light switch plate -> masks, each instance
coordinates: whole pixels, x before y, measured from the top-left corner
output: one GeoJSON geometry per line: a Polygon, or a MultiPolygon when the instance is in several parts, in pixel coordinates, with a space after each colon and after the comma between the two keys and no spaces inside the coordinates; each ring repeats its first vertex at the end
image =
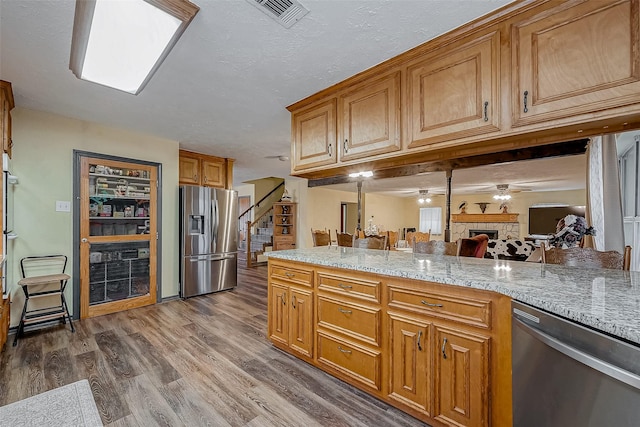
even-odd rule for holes
{"type": "Polygon", "coordinates": [[[70,201],[56,201],[56,211],[59,212],[70,212],[71,205],[70,201]]]}

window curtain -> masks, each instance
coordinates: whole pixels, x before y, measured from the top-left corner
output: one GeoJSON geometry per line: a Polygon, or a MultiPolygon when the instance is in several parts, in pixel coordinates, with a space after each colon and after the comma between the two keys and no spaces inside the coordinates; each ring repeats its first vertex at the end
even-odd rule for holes
{"type": "Polygon", "coordinates": [[[596,231],[595,236],[585,236],[585,246],[594,248],[601,251],[615,250],[622,253],[624,249],[624,235],[623,216],[615,135],[605,135],[592,138],[587,147],[587,204],[586,217],[587,221],[596,231]]]}

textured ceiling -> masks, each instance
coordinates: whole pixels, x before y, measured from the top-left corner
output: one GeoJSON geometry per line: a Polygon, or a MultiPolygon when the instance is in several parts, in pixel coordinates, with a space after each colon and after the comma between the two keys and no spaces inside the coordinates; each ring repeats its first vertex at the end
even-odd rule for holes
{"type": "MultiPolygon", "coordinates": [[[[179,141],[181,148],[235,159],[234,184],[270,176],[289,176],[289,163],[265,156],[290,155],[290,117],[286,106],[508,3],[502,0],[301,0],[311,12],[290,29],[285,29],[244,0],[195,0],[200,10],[171,53],[142,92],[135,96],[76,79],[69,69],[69,56],[75,4],[74,0],[0,0],[0,79],[12,82],[17,106],[137,131],[179,141]]],[[[420,182],[410,184],[418,189],[420,182]]]]}

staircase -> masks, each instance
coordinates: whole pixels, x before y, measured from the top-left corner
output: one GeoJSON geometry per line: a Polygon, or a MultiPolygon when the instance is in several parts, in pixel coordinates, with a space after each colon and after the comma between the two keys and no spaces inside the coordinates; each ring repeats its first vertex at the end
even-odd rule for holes
{"type": "Polygon", "coordinates": [[[273,203],[279,200],[282,196],[284,189],[284,181],[282,181],[257,203],[239,216],[239,233],[240,237],[238,240],[239,260],[246,262],[246,266],[249,267],[266,264],[268,258],[263,254],[272,250],[273,234],[273,203]],[[255,208],[260,207],[270,207],[251,223],[251,213],[255,208]]]}

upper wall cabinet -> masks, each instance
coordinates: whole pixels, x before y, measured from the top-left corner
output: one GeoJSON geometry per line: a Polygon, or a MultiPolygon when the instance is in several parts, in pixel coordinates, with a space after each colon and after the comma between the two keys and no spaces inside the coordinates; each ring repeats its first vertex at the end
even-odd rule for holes
{"type": "Polygon", "coordinates": [[[525,20],[512,24],[512,42],[513,126],[519,126],[605,110],[640,102],[640,14],[637,0],[600,0],[596,1],[567,1],[525,20]]]}
{"type": "Polygon", "coordinates": [[[4,81],[0,81],[0,136],[2,139],[2,148],[4,152],[8,153],[9,157],[11,157],[13,143],[11,133],[11,111],[14,107],[14,101],[11,83],[4,81]]]}
{"type": "Polygon", "coordinates": [[[401,150],[400,115],[400,89],[401,75],[399,70],[381,79],[366,83],[339,97],[339,123],[340,159],[344,161],[401,150]]]}
{"type": "Polygon", "coordinates": [[[326,101],[318,103],[301,110],[292,112],[292,170],[297,171],[319,166],[331,165],[337,162],[336,132],[337,124],[336,99],[332,98],[326,101]]]}
{"type": "Polygon", "coordinates": [[[500,39],[498,31],[481,37],[477,37],[454,50],[447,46],[434,53],[411,64],[407,69],[408,94],[407,111],[408,130],[410,134],[409,148],[475,135],[483,134],[499,130],[499,59],[500,39]]]}
{"type": "Polygon", "coordinates": [[[180,149],[179,156],[179,183],[182,185],[197,185],[220,188],[232,188],[232,172],[233,160],[186,151],[180,149]]]}

